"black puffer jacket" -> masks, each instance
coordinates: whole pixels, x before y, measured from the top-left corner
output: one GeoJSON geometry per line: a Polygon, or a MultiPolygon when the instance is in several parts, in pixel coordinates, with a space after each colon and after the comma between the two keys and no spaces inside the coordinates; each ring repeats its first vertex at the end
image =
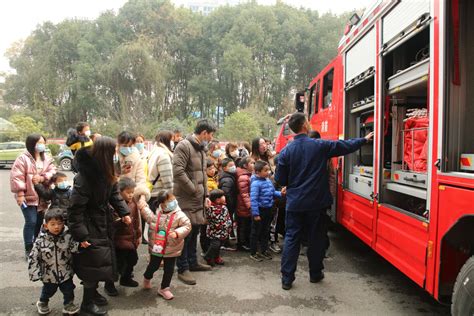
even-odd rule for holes
{"type": "Polygon", "coordinates": [[[40,198],[46,201],[51,201],[50,210],[55,209],[59,209],[63,214],[64,219],[67,221],[67,210],[69,206],[72,190],[71,188],[65,189],[61,189],[57,188],[57,187],[53,189],[45,187],[43,184],[35,184],[35,190],[40,198]]]}
{"type": "Polygon", "coordinates": [[[231,215],[235,213],[237,208],[237,193],[238,193],[237,189],[236,178],[235,174],[223,171],[219,177],[219,183],[218,185],[219,189],[223,190],[225,194],[227,207],[231,215]]]}
{"type": "Polygon", "coordinates": [[[74,239],[79,242],[88,241],[91,245],[80,253],[74,255],[74,269],[79,278],[86,281],[112,281],[117,279],[117,273],[113,241],[113,229],[112,216],[114,209],[120,217],[129,215],[129,209],[119,193],[117,184],[107,185],[106,177],[96,161],[90,154],[88,148],[82,148],[76,154],[77,164],[79,173],[74,177],[74,185],[68,210],[68,217],[69,229],[74,239]]]}

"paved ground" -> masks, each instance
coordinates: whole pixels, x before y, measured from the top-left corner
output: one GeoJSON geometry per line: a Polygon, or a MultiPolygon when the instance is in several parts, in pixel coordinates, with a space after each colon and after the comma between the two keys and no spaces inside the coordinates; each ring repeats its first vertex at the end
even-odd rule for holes
{"type": "MultiPolygon", "coordinates": [[[[198,284],[194,286],[186,286],[175,278],[172,282],[172,289],[176,299],[166,302],[155,294],[155,290],[147,292],[139,288],[119,288],[121,296],[110,299],[110,315],[144,315],[167,314],[172,315],[195,314],[289,314],[313,315],[326,314],[351,315],[444,315],[449,313],[449,308],[440,305],[421,289],[355,237],[341,228],[331,234],[331,243],[330,257],[326,263],[326,278],[319,284],[311,284],[308,279],[306,258],[300,256],[300,265],[292,291],[283,291],[280,286],[279,273],[279,257],[263,263],[252,262],[244,253],[224,253],[225,266],[216,268],[211,272],[195,273],[198,284]]],[[[41,284],[29,282],[26,264],[23,259],[22,232],[23,218],[9,191],[9,170],[0,170],[0,315],[36,315],[35,303],[39,295],[41,284]]],[[[140,280],[146,264],[146,249],[141,245],[140,252],[140,260],[135,270],[136,279],[140,280]]],[[[50,305],[54,310],[52,315],[60,315],[62,298],[59,292],[51,301],[50,305]]],[[[82,290],[80,286],[76,289],[77,303],[81,300],[82,290]]],[[[161,273],[157,272],[154,281],[156,286],[161,280],[161,273]]]]}

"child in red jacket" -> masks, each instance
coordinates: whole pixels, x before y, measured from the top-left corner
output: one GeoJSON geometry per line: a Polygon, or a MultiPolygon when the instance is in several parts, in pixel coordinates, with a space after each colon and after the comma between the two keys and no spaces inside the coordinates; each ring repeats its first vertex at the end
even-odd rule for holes
{"type": "MultiPolygon", "coordinates": [[[[141,195],[145,195],[149,199],[149,193],[141,192],[146,190],[136,189],[136,184],[132,179],[125,177],[118,182],[119,191],[122,197],[127,204],[130,210],[131,224],[125,224],[118,216],[114,223],[115,232],[114,235],[115,250],[118,269],[120,276],[120,285],[127,287],[136,287],[140,284],[132,278],[133,269],[138,261],[138,255],[137,250],[141,240],[142,236],[140,216],[136,201],[138,201],[141,195]]],[[[113,282],[106,282],[104,288],[106,293],[110,296],[116,296],[119,294],[113,282]]]]}
{"type": "Polygon", "coordinates": [[[250,251],[251,212],[250,191],[250,181],[254,168],[255,163],[254,159],[249,156],[240,159],[239,166],[237,169],[237,187],[238,191],[237,204],[237,246],[238,250],[250,251]]]}

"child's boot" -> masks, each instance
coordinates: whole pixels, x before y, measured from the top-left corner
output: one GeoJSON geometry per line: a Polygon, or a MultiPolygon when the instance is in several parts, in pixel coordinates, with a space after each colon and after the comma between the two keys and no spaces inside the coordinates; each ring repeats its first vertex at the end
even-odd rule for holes
{"type": "Polygon", "coordinates": [[[215,265],[215,263],[214,259],[206,259],[207,264],[211,266],[212,267],[216,266],[215,265]]]}
{"type": "Polygon", "coordinates": [[[120,281],[120,285],[127,287],[138,287],[139,283],[131,278],[121,278],[120,281]]]}
{"type": "Polygon", "coordinates": [[[158,291],[158,294],[164,298],[164,299],[169,300],[173,299],[174,297],[170,290],[170,287],[167,287],[163,289],[160,288],[158,291]]]}
{"type": "Polygon", "coordinates": [[[66,304],[65,303],[62,312],[64,314],[71,315],[75,314],[79,312],[80,308],[73,303],[75,302],[70,302],[66,304]]]}
{"type": "Polygon", "coordinates": [[[151,280],[144,278],[143,283],[143,288],[146,289],[147,289],[147,290],[152,288],[151,281],[151,280]]]}
{"type": "Polygon", "coordinates": [[[107,295],[112,296],[117,296],[119,295],[118,291],[115,286],[114,283],[114,282],[107,281],[106,283],[105,281],[104,289],[107,295]]]}
{"type": "Polygon", "coordinates": [[[224,260],[219,256],[220,257],[216,257],[214,260],[215,264],[220,265],[224,265],[224,260]]]}
{"type": "Polygon", "coordinates": [[[36,304],[38,313],[42,315],[45,315],[50,313],[51,311],[49,307],[48,302],[44,302],[38,301],[36,304]]]}

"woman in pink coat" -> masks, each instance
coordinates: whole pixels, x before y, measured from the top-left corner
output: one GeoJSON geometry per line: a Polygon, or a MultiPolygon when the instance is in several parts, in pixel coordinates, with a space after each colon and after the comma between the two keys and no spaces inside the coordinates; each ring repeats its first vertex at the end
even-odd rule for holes
{"type": "Polygon", "coordinates": [[[43,220],[43,209],[41,209],[39,198],[34,188],[34,184],[41,183],[47,185],[52,176],[56,173],[56,168],[51,158],[45,155],[46,145],[46,140],[42,135],[36,134],[30,134],[26,140],[26,145],[27,151],[19,156],[15,161],[11,170],[10,179],[11,192],[13,193],[18,205],[22,210],[25,221],[23,229],[23,235],[26,255],[27,257],[32,248],[34,241],[40,230],[43,220]]]}

